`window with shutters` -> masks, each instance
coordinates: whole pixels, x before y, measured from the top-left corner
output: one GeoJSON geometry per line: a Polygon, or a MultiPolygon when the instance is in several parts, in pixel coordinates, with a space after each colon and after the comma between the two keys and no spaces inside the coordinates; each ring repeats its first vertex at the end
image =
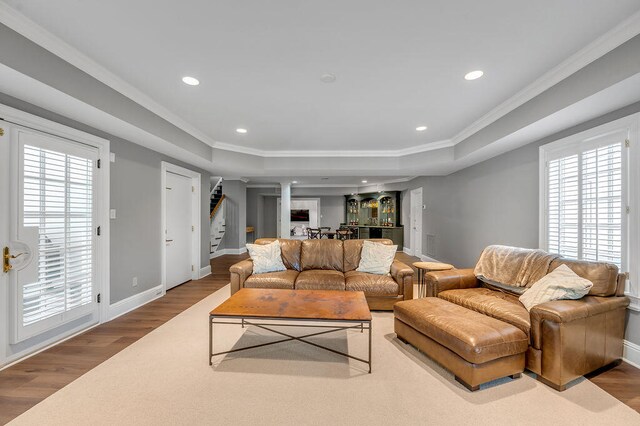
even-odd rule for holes
{"type": "Polygon", "coordinates": [[[615,263],[621,269],[624,255],[622,238],[623,228],[622,155],[624,141],[621,141],[548,161],[546,169],[547,183],[547,250],[571,258],[615,263]]]}
{"type": "Polygon", "coordinates": [[[632,201],[639,189],[635,171],[631,174],[630,161],[635,161],[630,152],[631,141],[637,133],[638,116],[636,115],[540,147],[540,247],[550,252],[557,253],[565,257],[583,260],[609,262],[617,265],[621,272],[631,272],[628,293],[633,296],[637,291],[637,262],[631,261],[638,256],[636,247],[640,231],[631,214],[632,201]]]}

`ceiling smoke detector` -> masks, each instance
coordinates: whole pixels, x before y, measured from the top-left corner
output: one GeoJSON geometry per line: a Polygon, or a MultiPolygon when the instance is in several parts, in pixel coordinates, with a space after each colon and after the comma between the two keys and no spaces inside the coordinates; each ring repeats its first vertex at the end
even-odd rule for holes
{"type": "Polygon", "coordinates": [[[320,80],[325,83],[332,83],[336,81],[336,77],[335,74],[329,73],[325,73],[320,76],[320,80]]]}

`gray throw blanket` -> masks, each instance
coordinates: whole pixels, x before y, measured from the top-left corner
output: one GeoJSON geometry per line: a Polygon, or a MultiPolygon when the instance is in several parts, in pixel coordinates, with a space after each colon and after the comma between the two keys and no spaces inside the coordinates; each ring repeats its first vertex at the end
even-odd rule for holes
{"type": "Polygon", "coordinates": [[[491,245],[484,249],[474,270],[474,274],[478,277],[482,276],[487,279],[504,284],[520,287],[529,287],[547,274],[551,262],[559,256],[550,254],[542,250],[521,248],[498,245],[491,245]]]}

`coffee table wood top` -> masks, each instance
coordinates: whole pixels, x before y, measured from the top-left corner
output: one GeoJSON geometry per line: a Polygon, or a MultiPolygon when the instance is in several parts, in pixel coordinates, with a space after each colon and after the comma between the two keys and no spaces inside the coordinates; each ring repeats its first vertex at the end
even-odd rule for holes
{"type": "Polygon", "coordinates": [[[371,321],[371,314],[363,292],[355,291],[295,290],[271,289],[256,289],[244,288],[235,293],[228,299],[209,313],[213,316],[218,317],[271,318],[288,319],[351,321],[371,321]]]}

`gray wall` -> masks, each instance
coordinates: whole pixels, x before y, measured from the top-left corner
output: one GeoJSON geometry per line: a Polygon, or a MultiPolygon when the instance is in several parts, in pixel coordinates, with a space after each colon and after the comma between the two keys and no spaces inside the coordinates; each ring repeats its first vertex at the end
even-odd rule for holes
{"type": "Polygon", "coordinates": [[[345,222],[345,208],[346,198],[343,196],[340,195],[336,196],[320,196],[320,211],[321,217],[320,222],[322,227],[329,226],[334,230],[338,228],[341,223],[345,222]]]}
{"type": "Polygon", "coordinates": [[[201,238],[200,269],[209,265],[210,228],[209,221],[209,203],[210,177],[209,173],[132,143],[116,138],[111,138],[111,150],[116,156],[116,162],[111,164],[111,207],[117,211],[117,219],[111,221],[111,303],[117,302],[138,293],[159,285],[161,277],[160,267],[162,235],[159,234],[161,228],[160,199],[162,190],[160,186],[161,172],[160,167],[163,160],[201,173],[201,238]],[[134,289],[131,284],[133,277],[138,277],[138,286],[134,289]]]}
{"type": "Polygon", "coordinates": [[[420,177],[409,182],[403,194],[403,222],[409,224],[410,189],[423,187],[423,203],[427,206],[423,213],[423,252],[426,248],[426,234],[436,235],[436,255],[439,260],[450,262],[461,268],[474,265],[482,249],[488,244],[505,244],[529,247],[538,247],[538,187],[539,147],[554,141],[640,111],[639,102],[496,157],[449,175],[441,177],[420,177]]]}
{"type": "Polygon", "coordinates": [[[263,230],[260,237],[269,238],[273,238],[277,237],[277,225],[278,221],[277,212],[277,196],[264,196],[263,221],[263,230]]]}
{"type": "Polygon", "coordinates": [[[247,200],[246,183],[239,180],[224,180],[222,184],[222,190],[226,197],[225,212],[225,233],[223,239],[223,248],[228,249],[240,249],[245,247],[246,241],[247,213],[247,200]]]}
{"type": "Polygon", "coordinates": [[[265,200],[268,198],[275,198],[276,188],[247,188],[246,196],[247,200],[247,210],[246,215],[247,226],[253,226],[255,229],[255,238],[268,237],[275,237],[276,231],[275,224],[276,204],[265,200]]]}
{"type": "Polygon", "coordinates": [[[0,103],[59,123],[110,140],[110,150],[116,154],[116,163],[111,163],[110,184],[111,189],[110,200],[111,208],[117,209],[117,219],[111,221],[110,250],[110,273],[111,277],[110,290],[110,302],[113,303],[149,289],[160,284],[161,243],[162,241],[160,217],[160,161],[166,161],[201,173],[202,181],[201,263],[200,268],[209,265],[209,198],[210,174],[166,156],[100,131],[12,97],[0,93],[0,103]],[[132,277],[138,277],[138,287],[132,287],[132,277]]]}
{"type": "MultiPolygon", "coordinates": [[[[540,146],[571,135],[640,111],[640,102],[626,107],[473,166],[444,177],[422,177],[411,180],[403,194],[404,224],[408,224],[410,190],[419,187],[423,187],[423,203],[427,205],[423,213],[423,252],[426,248],[426,234],[436,235],[436,258],[453,264],[459,267],[473,267],[482,249],[491,244],[502,244],[526,247],[538,247],[539,150],[540,146]]],[[[626,339],[640,345],[640,312],[629,311],[626,339]]]]}

